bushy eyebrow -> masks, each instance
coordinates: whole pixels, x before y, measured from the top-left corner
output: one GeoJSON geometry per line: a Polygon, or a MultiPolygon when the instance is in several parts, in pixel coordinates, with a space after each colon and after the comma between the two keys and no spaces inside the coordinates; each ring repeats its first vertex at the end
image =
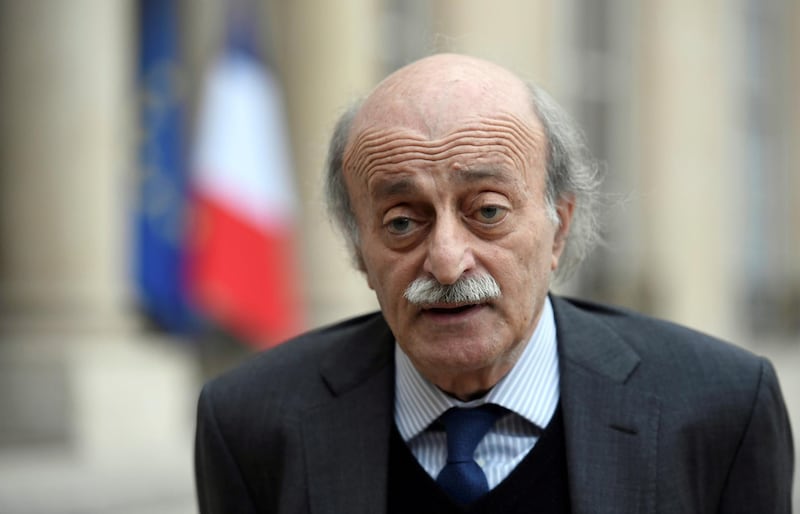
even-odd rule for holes
{"type": "MultiPolygon", "coordinates": [[[[458,182],[468,184],[488,181],[508,186],[519,186],[519,178],[505,171],[485,168],[478,168],[474,169],[460,169],[452,172],[454,180],[458,182]]],[[[419,191],[420,187],[416,180],[412,177],[408,175],[401,175],[397,177],[392,176],[377,178],[370,189],[377,198],[382,198],[412,194],[419,191]]]]}
{"type": "Polygon", "coordinates": [[[374,187],[369,187],[377,198],[383,198],[408,194],[419,190],[417,183],[411,177],[405,176],[394,178],[380,178],[375,180],[374,187]]]}
{"type": "Polygon", "coordinates": [[[493,181],[508,185],[514,185],[518,183],[519,178],[510,174],[505,171],[495,169],[477,168],[475,169],[462,169],[454,172],[456,178],[459,182],[470,183],[485,181],[493,181]]]}

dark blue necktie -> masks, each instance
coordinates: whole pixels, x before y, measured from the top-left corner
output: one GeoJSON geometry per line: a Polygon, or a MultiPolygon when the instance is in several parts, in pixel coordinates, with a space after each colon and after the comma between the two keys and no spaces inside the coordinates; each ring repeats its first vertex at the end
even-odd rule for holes
{"type": "Polygon", "coordinates": [[[448,456],[446,464],[436,479],[437,483],[444,489],[451,498],[462,504],[470,504],[488,492],[488,482],[483,471],[473,458],[476,447],[504,411],[501,407],[493,405],[485,405],[477,408],[452,408],[444,413],[439,419],[444,425],[446,432],[448,456]]]}

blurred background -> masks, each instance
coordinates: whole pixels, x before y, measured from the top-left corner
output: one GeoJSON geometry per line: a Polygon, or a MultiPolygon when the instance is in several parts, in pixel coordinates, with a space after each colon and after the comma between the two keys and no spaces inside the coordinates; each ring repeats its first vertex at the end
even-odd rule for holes
{"type": "Polygon", "coordinates": [[[489,58],[544,86],[578,119],[607,172],[606,246],[596,251],[573,280],[555,287],[557,291],[627,306],[713,333],[774,360],[795,427],[800,425],[800,159],[800,3],[794,1],[468,0],[263,0],[227,2],[211,0],[4,0],[0,5],[0,513],[194,513],[192,458],[195,401],[203,380],[300,330],[377,308],[375,299],[349,263],[343,244],[325,217],[321,194],[321,174],[329,133],[338,114],[393,69],[432,52],[453,51],[489,58]]]}

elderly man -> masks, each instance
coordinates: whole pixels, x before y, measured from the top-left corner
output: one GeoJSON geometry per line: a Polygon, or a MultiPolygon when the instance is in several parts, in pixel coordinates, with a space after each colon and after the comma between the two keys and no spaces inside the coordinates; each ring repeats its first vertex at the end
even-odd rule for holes
{"type": "Polygon", "coordinates": [[[435,55],[411,64],[386,78],[365,101],[342,117],[332,139],[327,181],[331,211],[348,239],[356,263],[379,300],[381,311],[302,335],[206,385],[199,401],[195,467],[202,513],[540,512],[545,513],[790,513],[793,446],[785,408],[773,367],[764,359],[688,329],[626,311],[560,298],[548,293],[552,276],[577,263],[589,249],[596,233],[593,210],[597,176],[576,129],[543,93],[497,65],[465,56],[435,55]]]}

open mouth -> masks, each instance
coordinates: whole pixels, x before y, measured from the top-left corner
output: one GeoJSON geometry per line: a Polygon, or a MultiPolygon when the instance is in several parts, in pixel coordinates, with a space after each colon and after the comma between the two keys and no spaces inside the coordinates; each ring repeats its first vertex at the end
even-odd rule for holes
{"type": "Polygon", "coordinates": [[[453,307],[439,307],[425,309],[428,311],[437,314],[458,314],[469,310],[478,306],[475,304],[468,304],[470,305],[465,305],[453,307]]]}

